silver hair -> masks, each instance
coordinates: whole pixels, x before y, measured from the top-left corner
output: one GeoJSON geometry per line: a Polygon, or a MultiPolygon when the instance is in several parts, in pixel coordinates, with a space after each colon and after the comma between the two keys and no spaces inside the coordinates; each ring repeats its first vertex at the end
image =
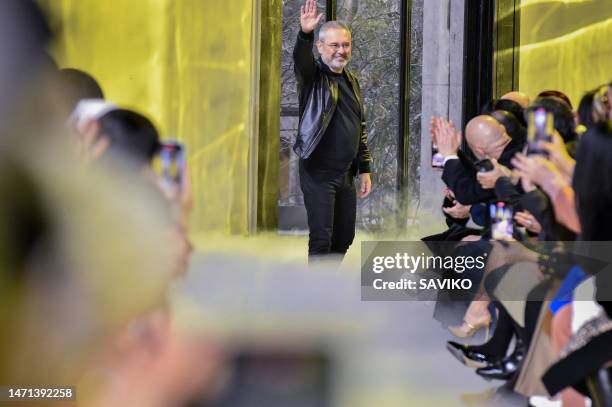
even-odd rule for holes
{"type": "Polygon", "coordinates": [[[338,21],[328,21],[321,26],[319,30],[318,37],[319,41],[324,41],[327,31],[332,29],[343,30],[347,31],[350,35],[350,30],[346,24],[342,22],[338,21]]]}

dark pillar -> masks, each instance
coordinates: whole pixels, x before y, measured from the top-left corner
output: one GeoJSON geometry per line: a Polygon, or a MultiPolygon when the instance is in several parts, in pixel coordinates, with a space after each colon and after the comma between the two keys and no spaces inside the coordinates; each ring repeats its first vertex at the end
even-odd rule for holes
{"type": "Polygon", "coordinates": [[[468,121],[479,114],[483,106],[492,99],[493,95],[492,87],[493,83],[494,18],[495,14],[495,0],[465,0],[465,8],[464,59],[463,114],[463,129],[468,121]]]}
{"type": "Polygon", "coordinates": [[[493,97],[497,98],[510,91],[518,89],[518,71],[520,36],[520,0],[498,0],[497,4],[495,22],[494,66],[493,85],[493,97]]]}
{"type": "Polygon", "coordinates": [[[402,0],[401,6],[400,27],[400,85],[398,147],[397,151],[398,155],[398,161],[397,182],[399,205],[399,213],[397,217],[398,225],[402,231],[406,226],[410,202],[410,197],[418,195],[418,181],[416,176],[420,162],[420,157],[411,156],[409,153],[410,141],[410,110],[411,74],[411,20],[412,0],[402,0]]]}

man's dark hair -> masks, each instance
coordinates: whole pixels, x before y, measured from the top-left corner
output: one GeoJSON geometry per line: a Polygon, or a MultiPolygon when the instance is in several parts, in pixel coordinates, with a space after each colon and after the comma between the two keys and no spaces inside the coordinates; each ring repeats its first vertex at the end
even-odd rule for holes
{"type": "Polygon", "coordinates": [[[571,109],[565,101],[555,96],[549,96],[545,97],[538,97],[525,111],[525,118],[527,119],[530,113],[540,108],[544,108],[546,112],[552,113],[554,117],[554,127],[559,133],[566,144],[575,141],[577,137],[575,129],[575,125],[573,113],[571,109]]]}
{"type": "Polygon", "coordinates": [[[507,134],[513,139],[522,142],[526,142],[526,129],[519,122],[514,115],[507,111],[503,110],[496,110],[488,114],[497,120],[505,129],[507,134]]]}
{"type": "Polygon", "coordinates": [[[59,73],[62,83],[66,90],[69,104],[74,108],[78,102],[83,99],[104,99],[104,94],[98,82],[89,74],[81,70],[70,68],[63,68],[59,73]]]}
{"type": "Polygon", "coordinates": [[[159,136],[155,127],[149,119],[142,115],[133,111],[122,109],[118,109],[109,112],[102,116],[99,121],[100,125],[100,133],[108,137],[110,141],[110,145],[108,153],[112,157],[126,157],[134,161],[134,164],[141,165],[150,164],[154,156],[158,153],[160,146],[159,136]]]}
{"type": "Polygon", "coordinates": [[[570,99],[569,98],[566,94],[560,91],[556,90],[547,90],[540,92],[537,97],[539,98],[542,97],[554,97],[558,98],[562,100],[566,103],[570,110],[573,110],[573,106],[570,99]]]}
{"type": "Polygon", "coordinates": [[[524,110],[521,105],[514,101],[509,99],[498,99],[494,105],[494,109],[497,110],[505,111],[511,114],[516,118],[518,122],[522,127],[526,127],[526,122],[524,116],[524,110]]]}
{"type": "Polygon", "coordinates": [[[505,111],[513,115],[521,126],[526,127],[526,124],[524,116],[524,110],[521,105],[514,101],[509,99],[493,99],[484,106],[481,110],[481,114],[486,115],[491,115],[491,113],[498,110],[505,111]]]}
{"type": "Polygon", "coordinates": [[[593,105],[594,99],[597,89],[586,92],[581,99],[577,109],[577,113],[580,123],[588,129],[594,126],[595,122],[593,115],[593,105]]]}

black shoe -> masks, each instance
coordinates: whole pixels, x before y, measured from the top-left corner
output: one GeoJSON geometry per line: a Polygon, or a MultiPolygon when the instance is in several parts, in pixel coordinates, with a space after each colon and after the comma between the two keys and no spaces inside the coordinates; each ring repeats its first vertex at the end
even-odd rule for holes
{"type": "Polygon", "coordinates": [[[476,373],[487,380],[495,379],[500,380],[509,380],[518,372],[524,358],[524,351],[523,347],[518,347],[511,355],[504,359],[496,363],[490,364],[485,367],[476,369],[476,373]]]}
{"type": "Polygon", "coordinates": [[[484,367],[493,364],[501,360],[501,358],[496,356],[486,354],[472,350],[471,350],[469,345],[460,344],[452,341],[448,341],[446,346],[450,353],[462,363],[470,367],[477,367],[475,368],[484,367]]]}

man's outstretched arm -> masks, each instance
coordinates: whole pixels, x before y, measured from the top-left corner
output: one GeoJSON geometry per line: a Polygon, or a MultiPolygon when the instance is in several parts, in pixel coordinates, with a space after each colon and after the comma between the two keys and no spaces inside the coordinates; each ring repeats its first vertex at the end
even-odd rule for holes
{"type": "Polygon", "coordinates": [[[293,51],[294,65],[295,72],[298,83],[302,82],[313,76],[315,71],[313,50],[314,36],[314,32],[324,13],[317,14],[317,7],[316,0],[306,0],[304,5],[301,6],[300,21],[300,31],[293,51]]]}

